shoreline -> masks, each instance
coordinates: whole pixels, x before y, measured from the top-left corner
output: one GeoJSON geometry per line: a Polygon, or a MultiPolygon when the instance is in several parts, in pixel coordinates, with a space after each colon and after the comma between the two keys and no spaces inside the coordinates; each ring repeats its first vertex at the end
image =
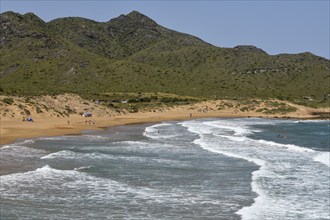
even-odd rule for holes
{"type": "Polygon", "coordinates": [[[21,139],[31,139],[41,137],[69,135],[80,135],[83,131],[90,130],[103,130],[110,127],[146,123],[155,123],[164,121],[179,120],[184,120],[201,118],[224,117],[231,117],[235,118],[235,116],[217,116],[213,114],[209,115],[189,117],[189,115],[177,114],[167,114],[163,116],[159,116],[159,113],[155,114],[149,113],[130,113],[128,114],[106,118],[100,117],[94,117],[90,120],[96,120],[96,124],[85,124],[86,118],[78,116],[73,116],[69,118],[70,124],[67,124],[68,118],[51,118],[53,119],[46,118],[42,121],[42,117],[34,122],[24,122],[16,120],[1,120],[1,139],[0,146],[14,143],[21,139]]]}
{"type": "Polygon", "coordinates": [[[152,123],[175,120],[187,120],[201,118],[259,118],[289,119],[302,120],[310,119],[315,120],[322,120],[329,119],[330,108],[321,108],[315,109],[280,100],[247,100],[243,101],[227,100],[211,100],[183,105],[165,106],[150,108],[140,108],[138,113],[129,113],[129,108],[132,104],[127,104],[127,109],[108,108],[103,105],[82,98],[77,95],[71,94],[64,94],[53,97],[49,96],[35,97],[32,99],[28,99],[20,97],[11,97],[12,103],[4,103],[5,98],[0,99],[0,146],[17,142],[20,139],[28,139],[47,136],[57,136],[74,134],[76,135],[85,130],[100,130],[114,126],[141,123],[152,123]],[[83,117],[81,113],[87,111],[92,112],[94,117],[83,117]],[[33,117],[33,122],[26,121],[26,117],[33,117]]]}
{"type": "Polygon", "coordinates": [[[108,117],[99,117],[85,118],[81,116],[75,115],[65,118],[43,117],[38,118],[33,122],[25,122],[14,119],[7,119],[1,120],[1,139],[0,146],[14,143],[21,139],[31,139],[39,137],[71,135],[79,135],[82,131],[89,130],[102,130],[110,127],[123,125],[147,123],[152,123],[176,120],[185,120],[203,118],[266,118],[281,119],[304,120],[323,120],[316,116],[310,115],[289,114],[291,115],[269,115],[257,114],[254,112],[239,113],[231,112],[221,112],[217,111],[213,112],[198,112],[180,111],[178,112],[170,111],[168,112],[157,112],[135,113],[129,113],[124,115],[120,115],[108,117]],[[90,119],[95,121],[95,124],[86,124],[85,122],[90,119]]]}

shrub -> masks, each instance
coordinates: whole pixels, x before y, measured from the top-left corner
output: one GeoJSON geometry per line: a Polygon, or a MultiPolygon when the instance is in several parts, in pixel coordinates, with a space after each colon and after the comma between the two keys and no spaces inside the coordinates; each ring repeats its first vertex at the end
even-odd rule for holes
{"type": "Polygon", "coordinates": [[[139,112],[139,108],[138,110],[137,106],[130,106],[128,109],[129,112],[131,113],[135,113],[139,112]]]}
{"type": "Polygon", "coordinates": [[[135,98],[132,98],[127,101],[129,103],[135,103],[140,102],[140,100],[135,98]]]}
{"type": "Polygon", "coordinates": [[[249,108],[247,107],[242,107],[240,110],[240,111],[245,112],[245,111],[249,111],[249,108]]]}
{"type": "Polygon", "coordinates": [[[38,105],[37,107],[36,105],[36,111],[38,114],[43,112],[38,105]]]}
{"type": "Polygon", "coordinates": [[[23,109],[26,115],[30,115],[31,114],[29,110],[25,108],[23,109]]]}
{"type": "Polygon", "coordinates": [[[297,108],[290,106],[280,106],[280,107],[265,111],[264,113],[267,114],[284,114],[297,111],[297,108]]]}
{"type": "Polygon", "coordinates": [[[3,102],[10,105],[14,103],[14,100],[11,98],[5,98],[4,97],[3,102]]]}

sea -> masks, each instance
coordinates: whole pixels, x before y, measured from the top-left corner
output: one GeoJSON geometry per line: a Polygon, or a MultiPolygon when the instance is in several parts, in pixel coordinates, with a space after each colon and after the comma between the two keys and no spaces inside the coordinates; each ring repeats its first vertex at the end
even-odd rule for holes
{"type": "Polygon", "coordinates": [[[290,120],[251,118],[210,118],[184,121],[169,121],[153,124],[140,124],[112,127],[99,131],[85,131],[80,135],[70,135],[55,137],[43,137],[27,140],[20,140],[15,143],[0,146],[1,160],[0,192],[1,200],[1,219],[154,219],[166,219],[267,220],[330,220],[330,121],[290,120]]]}

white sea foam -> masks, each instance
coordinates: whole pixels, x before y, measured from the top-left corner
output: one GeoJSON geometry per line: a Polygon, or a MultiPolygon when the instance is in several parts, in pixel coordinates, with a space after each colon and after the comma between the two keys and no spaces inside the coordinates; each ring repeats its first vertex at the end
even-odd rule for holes
{"type": "Polygon", "coordinates": [[[328,119],[327,121],[323,120],[300,120],[299,123],[325,123],[325,122],[329,124],[330,124],[330,122],[328,119]]]}
{"type": "MultiPolygon", "coordinates": [[[[103,178],[92,176],[80,170],[92,168],[90,166],[77,168],[74,170],[58,170],[47,165],[32,171],[1,176],[1,185],[0,192],[3,198],[9,199],[10,198],[17,200],[18,199],[41,202],[64,202],[64,198],[68,198],[70,203],[78,203],[84,199],[105,205],[110,204],[115,206],[125,204],[127,207],[127,202],[136,204],[130,204],[136,207],[143,202],[145,204],[174,204],[191,204],[205,202],[204,198],[198,195],[192,194],[188,192],[175,191],[171,190],[167,191],[140,186],[134,186],[124,183],[112,180],[108,178],[103,178]]],[[[220,204],[217,200],[209,200],[208,203],[220,204]]]]}
{"type": "MultiPolygon", "coordinates": [[[[313,153],[316,152],[312,149],[307,148],[298,146],[297,145],[289,144],[282,144],[270,141],[262,140],[255,141],[263,145],[274,146],[276,147],[288,149],[288,150],[303,153],[307,152],[311,153],[313,153]]],[[[251,138],[250,140],[252,140],[251,138]]]]}
{"type": "Polygon", "coordinates": [[[14,147],[14,145],[4,145],[0,147],[0,150],[2,150],[14,147]]]}
{"type": "Polygon", "coordinates": [[[46,137],[40,137],[36,139],[39,140],[43,140],[54,141],[52,140],[56,141],[67,140],[74,139],[75,139],[79,136],[71,135],[73,136],[69,135],[71,136],[67,135],[69,136],[62,136],[46,137]]]}
{"type": "Polygon", "coordinates": [[[319,169],[316,165],[314,160],[329,165],[329,152],[318,154],[314,150],[290,144],[282,144],[264,140],[255,140],[247,137],[250,121],[245,119],[235,121],[236,129],[229,125],[228,120],[220,120],[211,123],[195,122],[185,122],[181,124],[189,129],[187,130],[197,134],[201,137],[193,142],[209,152],[218,153],[232,157],[243,159],[256,164],[260,166],[259,170],[253,172],[251,186],[253,191],[258,193],[254,203],[249,207],[244,207],[236,213],[241,215],[243,220],[280,219],[298,219],[315,219],[327,219],[330,217],[325,204],[330,204],[328,186],[330,177],[328,169],[319,169]],[[313,169],[318,169],[317,174],[313,169]],[[323,201],[321,206],[320,204],[321,199],[323,201]]]}
{"type": "Polygon", "coordinates": [[[203,139],[198,139],[194,141],[194,143],[199,145],[204,149],[211,152],[225,155],[227,156],[241,159],[254,163],[259,166],[263,166],[265,163],[265,161],[251,157],[248,157],[237,154],[230,152],[229,152],[222,150],[217,149],[213,147],[209,146],[209,144],[205,143],[203,139]]]}
{"type": "Polygon", "coordinates": [[[96,141],[100,141],[98,140],[102,141],[106,140],[110,140],[110,138],[108,137],[103,136],[99,135],[82,135],[82,137],[88,139],[86,140],[96,141]]]}
{"type": "Polygon", "coordinates": [[[1,146],[0,149],[6,149],[14,147],[24,147],[28,144],[33,143],[35,143],[35,140],[29,139],[30,140],[26,140],[19,142],[18,142],[11,144],[1,146]]]}
{"type": "MultiPolygon", "coordinates": [[[[103,151],[112,150],[114,149],[106,146],[101,147],[86,147],[83,149],[88,151],[95,150],[95,152],[90,152],[86,153],[82,152],[76,152],[69,150],[63,150],[46,155],[41,157],[40,159],[45,160],[68,160],[73,161],[86,160],[90,161],[111,160],[111,161],[120,160],[147,162],[153,161],[161,163],[168,164],[176,162],[177,161],[171,160],[153,158],[149,158],[141,156],[123,155],[114,155],[111,153],[102,153],[103,151]],[[99,149],[102,152],[98,152],[99,149]]],[[[115,144],[118,144],[121,151],[126,152],[136,152],[141,150],[148,151],[148,150],[152,151],[155,149],[174,149],[178,147],[172,145],[164,144],[150,144],[145,142],[139,141],[124,141],[122,142],[115,142],[115,144]]]]}
{"type": "Polygon", "coordinates": [[[247,128],[243,126],[237,126],[237,124],[230,122],[223,123],[216,121],[212,121],[214,122],[204,122],[204,124],[218,128],[222,130],[222,129],[232,131],[235,133],[233,134],[240,136],[252,133],[251,129],[247,128]]]}
{"type": "Polygon", "coordinates": [[[201,122],[194,120],[192,121],[186,121],[178,124],[183,126],[187,128],[187,130],[191,132],[191,133],[202,134],[213,134],[214,130],[213,131],[212,127],[203,125],[201,122]]]}
{"type": "Polygon", "coordinates": [[[94,166],[84,166],[82,167],[74,168],[74,171],[79,171],[89,169],[93,167],[94,166]]]}
{"type": "Polygon", "coordinates": [[[314,161],[319,162],[326,165],[330,167],[330,152],[321,152],[323,153],[319,153],[314,157],[314,161]]]}
{"type": "Polygon", "coordinates": [[[15,143],[18,145],[23,145],[33,143],[35,143],[35,140],[33,139],[27,139],[29,140],[25,140],[21,142],[15,143]]]}
{"type": "Polygon", "coordinates": [[[55,152],[42,157],[39,159],[47,159],[64,158],[72,158],[76,157],[77,153],[74,152],[69,150],[63,150],[61,151],[55,152]]]}
{"type": "MultiPolygon", "coordinates": [[[[48,165],[46,165],[33,171],[29,171],[24,173],[17,173],[5,175],[1,176],[1,184],[2,182],[1,192],[7,194],[7,189],[10,193],[10,191],[13,191],[18,190],[10,187],[14,186],[19,186],[23,187],[25,183],[27,186],[33,184],[31,185],[38,184],[43,184],[43,182],[39,182],[38,179],[55,174],[72,174],[72,171],[65,171],[57,170],[52,168],[48,165]]],[[[49,181],[49,179],[46,179],[46,181],[49,181]]]]}
{"type": "MultiPolygon", "coordinates": [[[[2,183],[1,192],[7,195],[10,193],[5,190],[13,191],[13,192],[18,190],[11,186],[23,187],[26,185],[42,185],[51,186],[55,188],[65,187],[58,184],[60,183],[69,185],[70,187],[77,188],[81,187],[80,183],[81,184],[90,184],[94,185],[101,183],[106,182],[110,185],[114,185],[124,187],[120,183],[108,179],[104,179],[91,176],[85,173],[78,172],[79,169],[83,169],[83,167],[78,168],[78,170],[59,170],[46,165],[33,171],[29,171],[24,173],[18,173],[6,175],[1,176],[2,183]],[[48,185],[51,181],[52,185],[48,185]],[[73,184],[77,184],[76,186],[73,184]]],[[[45,187],[41,187],[40,191],[44,191],[41,189],[45,187]]]]}
{"type": "Polygon", "coordinates": [[[33,157],[45,154],[47,151],[41,149],[37,149],[26,146],[19,145],[15,144],[10,144],[12,145],[6,145],[0,148],[0,152],[2,156],[6,156],[11,155],[17,157],[33,157]]]}
{"type": "Polygon", "coordinates": [[[40,140],[55,141],[77,140],[80,141],[82,140],[93,141],[99,141],[110,140],[108,139],[110,138],[99,135],[95,135],[86,134],[82,135],[71,135],[63,136],[45,137],[41,137],[36,140],[40,140]]]}
{"type": "Polygon", "coordinates": [[[93,160],[110,159],[119,159],[124,158],[119,156],[114,156],[110,154],[105,154],[97,152],[85,153],[76,152],[68,150],[63,150],[61,151],[55,152],[42,157],[40,159],[44,160],[55,159],[75,160],[89,159],[93,160]]]}
{"type": "Polygon", "coordinates": [[[144,136],[153,139],[164,139],[173,138],[179,136],[176,134],[172,134],[174,133],[169,132],[169,129],[163,129],[170,126],[172,126],[172,124],[166,123],[160,123],[162,124],[151,125],[153,126],[146,127],[144,132],[143,133],[144,136]],[[167,132],[164,132],[165,131],[167,132]]]}
{"type": "Polygon", "coordinates": [[[244,136],[241,137],[237,136],[221,135],[214,134],[216,135],[214,136],[222,137],[232,141],[242,142],[250,140],[252,140],[244,136]]]}
{"type": "Polygon", "coordinates": [[[30,171],[25,174],[27,174],[35,172],[38,173],[36,172],[45,173],[56,173],[54,172],[59,173],[66,172],[68,171],[63,171],[52,168],[48,165],[46,165],[40,168],[38,168],[34,171],[30,171]]]}

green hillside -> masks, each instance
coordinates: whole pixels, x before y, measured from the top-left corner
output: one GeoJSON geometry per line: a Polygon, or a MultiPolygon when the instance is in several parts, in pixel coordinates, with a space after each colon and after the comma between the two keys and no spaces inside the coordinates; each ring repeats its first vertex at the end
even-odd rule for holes
{"type": "Polygon", "coordinates": [[[57,94],[67,92],[75,93],[85,96],[117,92],[150,93],[161,92],[193,97],[238,99],[243,98],[277,98],[299,102],[307,103],[307,97],[314,104],[329,106],[330,82],[330,61],[310,53],[269,55],[261,49],[251,46],[238,46],[234,48],[224,48],[213,46],[193,36],[168,29],[159,25],[148,17],[135,11],[126,15],[122,15],[107,22],[98,22],[82,18],[73,17],[56,19],[47,23],[31,13],[22,15],[12,12],[1,13],[0,46],[1,55],[0,68],[1,94],[20,95],[30,95],[57,94]]]}

